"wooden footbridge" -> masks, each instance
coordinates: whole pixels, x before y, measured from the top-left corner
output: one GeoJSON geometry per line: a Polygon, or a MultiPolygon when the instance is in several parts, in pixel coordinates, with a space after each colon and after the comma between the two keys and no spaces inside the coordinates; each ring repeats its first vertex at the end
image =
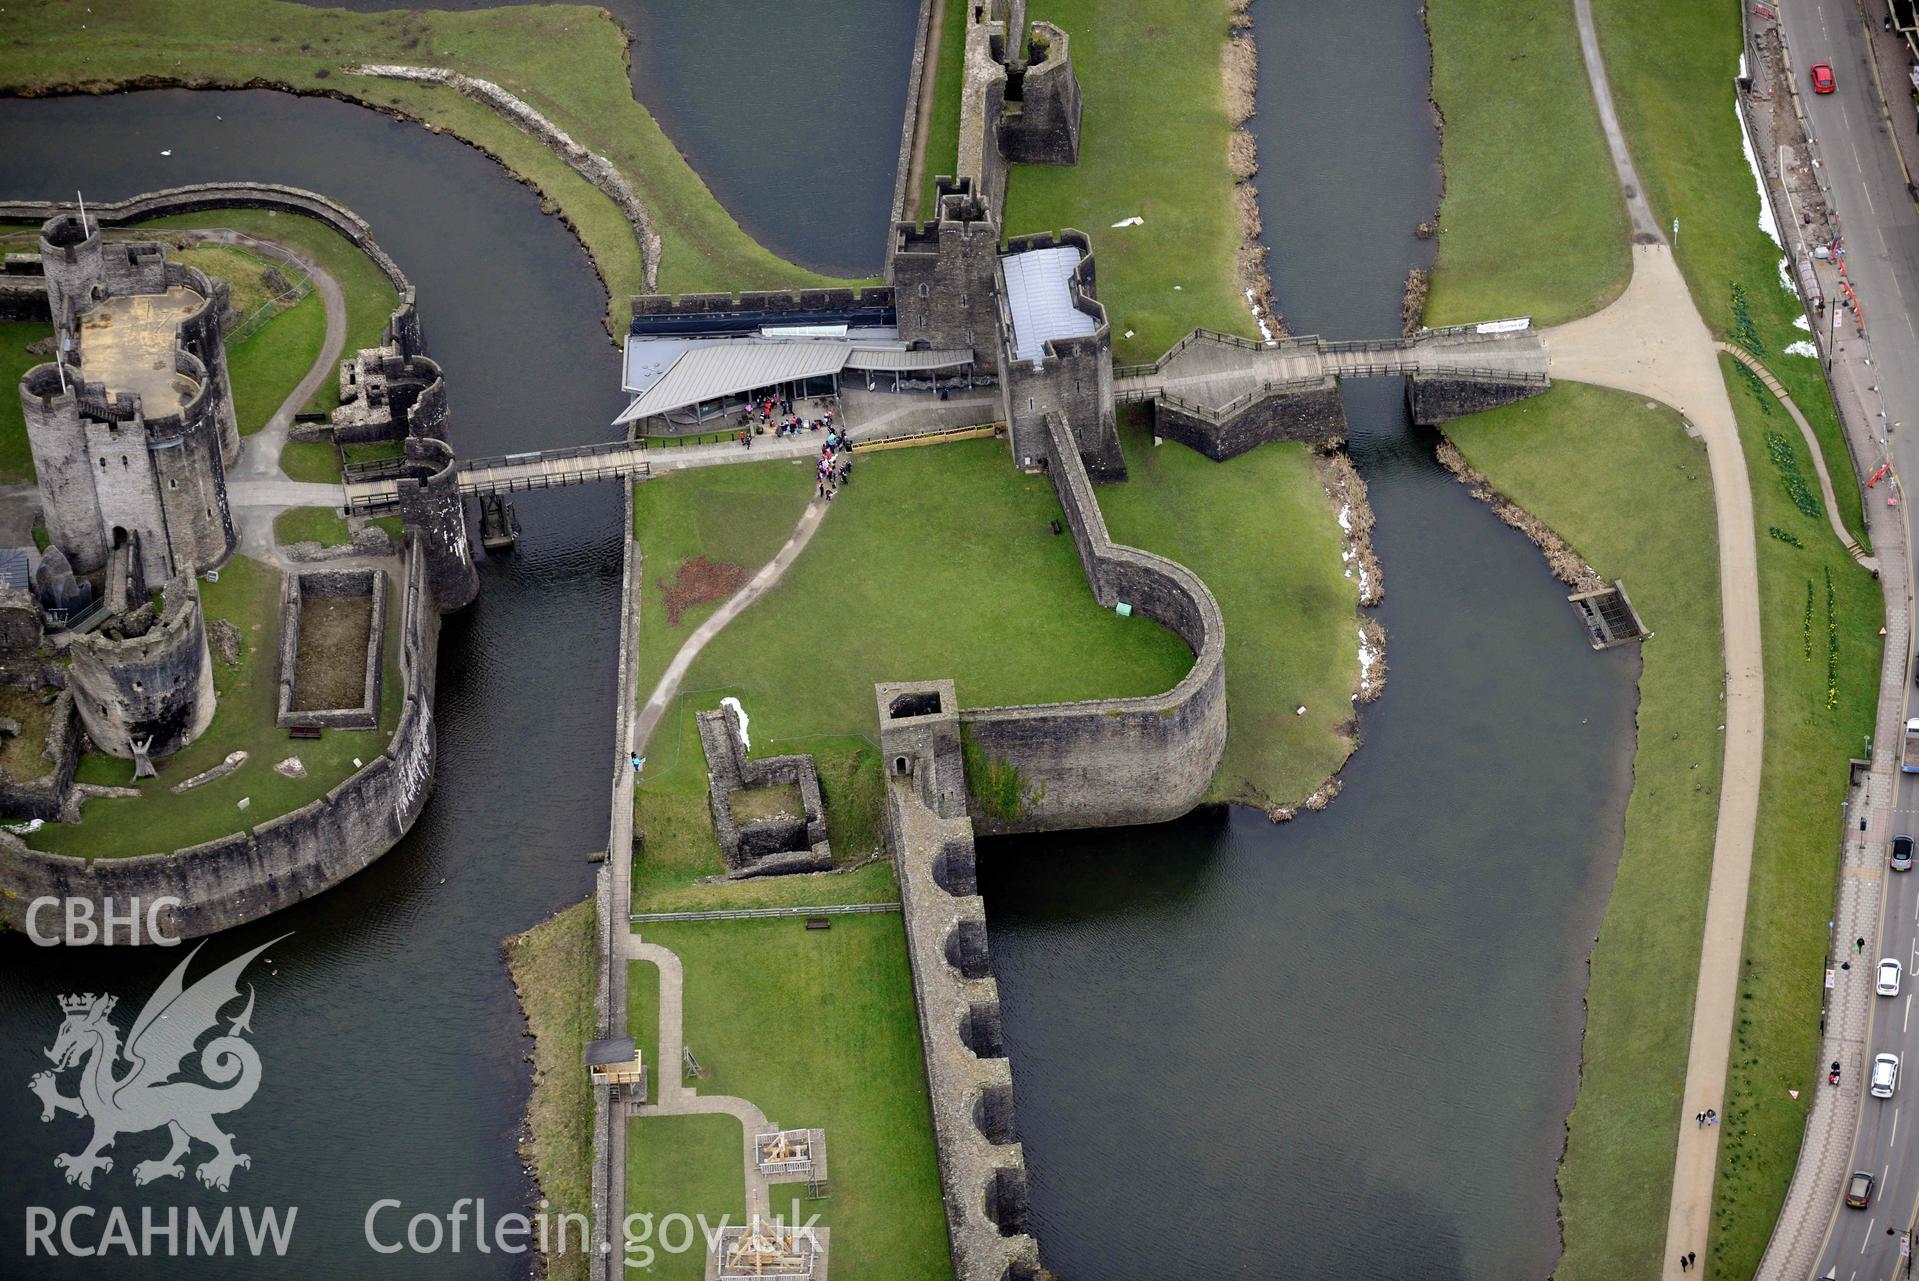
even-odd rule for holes
{"type": "MultiPolygon", "coordinates": [[[[513,493],[605,481],[628,481],[645,477],[651,472],[643,444],[624,440],[584,446],[565,447],[462,461],[459,465],[458,488],[460,495],[493,498],[513,493]]],[[[399,485],[410,472],[404,460],[390,459],[346,466],[343,481],[348,509],[365,513],[393,510],[399,504],[399,485]]]]}

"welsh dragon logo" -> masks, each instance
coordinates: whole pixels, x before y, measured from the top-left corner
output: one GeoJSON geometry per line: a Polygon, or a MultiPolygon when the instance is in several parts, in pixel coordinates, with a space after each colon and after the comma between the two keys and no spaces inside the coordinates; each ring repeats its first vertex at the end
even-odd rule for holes
{"type": "Polygon", "coordinates": [[[199,946],[176,967],[143,1007],[123,1045],[110,1018],[118,998],[88,993],[59,999],[64,1018],[53,1046],[45,1051],[55,1069],[34,1074],[27,1085],[41,1099],[43,1123],[64,1112],[94,1121],[92,1140],[79,1152],[54,1157],[68,1182],[90,1189],[95,1174],[112,1171],[114,1160],[105,1154],[119,1136],[166,1127],[172,1147],[161,1159],[140,1161],[132,1170],[137,1186],[162,1178],[184,1178],[183,1159],[196,1141],[213,1148],[213,1155],[194,1170],[201,1184],[226,1192],[236,1167],[250,1167],[250,1157],[234,1150],[232,1139],[215,1121],[215,1116],[240,1110],[253,1098],[262,1076],[258,1052],[242,1035],[252,1032],[253,991],[249,984],[245,1008],[199,1051],[199,1072],[213,1085],[175,1079],[205,1033],[217,1030],[222,1009],[240,996],[238,980],[248,964],[279,938],[254,949],[187,986],[184,978],[199,946]],[[78,1096],[60,1094],[60,1074],[79,1067],[78,1096]]]}

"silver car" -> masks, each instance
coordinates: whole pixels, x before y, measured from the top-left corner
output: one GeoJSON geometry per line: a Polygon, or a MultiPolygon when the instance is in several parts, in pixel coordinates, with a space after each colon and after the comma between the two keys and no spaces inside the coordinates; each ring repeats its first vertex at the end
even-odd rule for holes
{"type": "Polygon", "coordinates": [[[1869,1093],[1874,1097],[1884,1099],[1892,1097],[1896,1087],[1900,1064],[1899,1056],[1889,1053],[1882,1053],[1875,1057],[1871,1071],[1869,1093]]]}
{"type": "Polygon", "coordinates": [[[1897,958],[1887,957],[1878,962],[1876,985],[1877,995],[1887,997],[1895,997],[1899,994],[1902,975],[1902,964],[1897,958]]]}

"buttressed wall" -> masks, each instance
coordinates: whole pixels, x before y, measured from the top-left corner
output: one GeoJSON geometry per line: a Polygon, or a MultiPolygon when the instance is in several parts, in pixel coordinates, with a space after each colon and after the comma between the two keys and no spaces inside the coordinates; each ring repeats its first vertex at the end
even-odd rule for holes
{"type": "Polygon", "coordinates": [[[69,679],[80,720],[97,750],[131,759],[134,740],[152,739],[148,750],[155,758],[169,755],[196,739],[211,721],[215,708],[215,691],[197,582],[183,575],[166,582],[157,618],[149,606],[96,631],[72,639],[69,679]]]}

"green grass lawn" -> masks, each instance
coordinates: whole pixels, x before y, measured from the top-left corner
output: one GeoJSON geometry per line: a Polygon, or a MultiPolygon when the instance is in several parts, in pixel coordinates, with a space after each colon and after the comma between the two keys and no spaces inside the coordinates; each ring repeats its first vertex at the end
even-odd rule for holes
{"type": "Polygon", "coordinates": [[[31,3],[8,11],[8,41],[0,50],[0,88],[19,93],[78,83],[103,86],[151,79],[229,85],[262,81],[342,95],[431,121],[491,152],[561,205],[593,257],[609,287],[609,324],[623,330],[627,295],[641,291],[642,257],[636,237],[616,206],[545,147],[491,110],[448,89],[345,75],[343,67],[362,62],[442,65],[501,83],[539,108],[592,152],[608,156],[643,194],[663,243],[660,286],[669,290],[736,289],[821,283],[824,278],[785,263],[750,239],[721,207],[630,89],[623,28],[603,9],[548,4],[461,12],[411,10],[363,14],[271,0],[175,0],[171,3],[95,6],[83,41],[74,39],[74,17],[66,4],[31,3]]]}
{"type": "MultiPolygon", "coordinates": [[[[1013,470],[999,440],[977,440],[926,448],[861,454],[855,477],[782,581],[710,643],[688,673],[681,698],[647,748],[647,767],[636,797],[636,826],[645,843],[634,872],[636,910],[679,910],[727,905],[878,901],[896,894],[884,861],[843,876],[700,886],[694,881],[723,871],[712,827],[693,713],[731,694],[743,701],[755,754],[813,753],[818,764],[836,862],[852,863],[879,847],[880,773],[874,743],[873,684],[885,680],[952,676],[967,706],[1153,694],[1174,686],[1190,667],[1191,656],[1176,636],[1142,617],[1123,619],[1094,602],[1070,539],[1050,533],[1059,508],[1048,481],[1013,470]]],[[[642,700],[687,634],[715,606],[690,607],[676,627],[668,624],[664,593],[693,553],[739,566],[744,581],[788,538],[811,489],[811,469],[781,461],[677,473],[637,488],[635,533],[647,558],[640,629],[642,700]]]]}
{"type": "Polygon", "coordinates": [[[38,322],[0,322],[0,389],[5,393],[0,395],[0,483],[32,483],[37,476],[26,434],[25,421],[18,394],[20,380],[31,367],[49,361],[52,357],[30,355],[26,349],[28,344],[51,336],[50,325],[38,322]]]}
{"type": "MultiPolygon", "coordinates": [[[[799,1201],[804,1215],[816,1212],[830,1229],[834,1276],[950,1279],[951,1270],[914,1000],[901,918],[888,914],[834,917],[831,930],[808,931],[798,919],[657,924],[644,927],[645,940],[670,948],[683,960],[685,978],[685,1040],[705,1071],[699,1091],[748,1098],[781,1128],[824,1127],[833,1195],[821,1202],[799,1201]],[[790,1025],[791,1039],[769,1048],[766,1030],[790,1025]]],[[[660,1164],[705,1153],[698,1166],[665,1173],[642,1193],[719,1191],[719,1142],[687,1143],[659,1143],[636,1156],[629,1148],[629,1211],[654,1208],[646,1196],[633,1200],[633,1178],[649,1151],[660,1164]]],[[[776,1185],[773,1209],[786,1211],[803,1186],[776,1185]]]]}
{"type": "Polygon", "coordinates": [[[812,467],[785,462],[690,469],[634,487],[635,532],[643,558],[638,690],[641,700],[649,696],[661,673],[687,638],[723,601],[718,586],[696,591],[695,576],[681,577],[686,564],[696,558],[736,568],[737,581],[742,584],[778,552],[816,491],[812,467]],[[680,587],[676,618],[666,599],[671,586],[680,587]]]}
{"type": "Polygon", "coordinates": [[[277,314],[245,340],[228,348],[228,366],[236,416],[242,434],[250,434],[263,428],[312,367],[324,343],[326,323],[324,304],[315,292],[288,309],[277,314]]]}
{"type": "Polygon", "coordinates": [[[1305,446],[1267,445],[1222,465],[1172,442],[1154,448],[1146,413],[1130,409],[1122,413],[1122,436],[1131,478],[1126,484],[1100,487],[1098,495],[1114,539],[1176,559],[1196,572],[1216,595],[1226,622],[1229,740],[1211,796],[1262,806],[1299,802],[1336,771],[1354,747],[1352,694],[1357,677],[1356,582],[1343,576],[1340,533],[1305,446]]]}
{"type": "Polygon", "coordinates": [[[1670,5],[1657,0],[1594,0],[1595,18],[1613,92],[1639,174],[1662,225],[1681,223],[1675,254],[1700,312],[1718,336],[1736,342],[1742,331],[1807,416],[1820,440],[1845,524],[1863,544],[1858,482],[1817,360],[1784,353],[1787,346],[1810,336],[1793,322],[1803,314],[1796,293],[1780,282],[1781,249],[1758,226],[1761,198],[1741,149],[1733,86],[1742,40],[1738,7],[1731,4],[1670,5]],[[1750,328],[1742,323],[1734,287],[1741,292],[1750,328]]]}
{"type": "MultiPolygon", "coordinates": [[[[160,777],[140,783],[140,798],[92,799],[84,805],[81,824],[49,824],[25,839],[32,847],[91,858],[159,853],[243,831],[315,800],[356,770],[354,758],[370,762],[384,750],[397,723],[403,699],[398,668],[398,608],[388,610],[380,728],[374,731],[326,730],[321,740],[291,740],[276,724],[279,573],[260,562],[237,556],[221,569],[218,583],[200,582],[205,617],[233,622],[243,638],[240,663],[230,667],[216,655],[212,662],[218,702],[215,718],[197,740],[160,764],[160,777]],[[247,750],[250,759],[231,774],[178,795],[171,786],[215,765],[234,750],[247,750]],[[307,769],[307,777],[291,780],[274,771],[273,764],[297,754],[307,769]],[[252,798],[245,812],[236,807],[241,797],[252,798]]],[[[75,778],[82,782],[127,786],[133,773],[129,760],[90,754],[83,756],[75,778]]],[[[398,585],[389,582],[390,603],[399,600],[398,585]]]]}
{"type": "MultiPolygon", "coordinates": [[[[593,902],[588,900],[547,919],[524,933],[505,940],[508,966],[535,1041],[533,1088],[527,1111],[528,1131],[521,1148],[537,1170],[541,1196],[550,1203],[549,1215],[591,1212],[593,1098],[590,1084],[582,1068],[585,1045],[595,1034],[596,931],[593,902]]],[[[580,1281],[588,1275],[586,1254],[574,1249],[545,1256],[547,1281],[580,1281]]],[[[572,1235],[556,1239],[555,1246],[575,1244],[572,1235]]]]}
{"type": "Polygon", "coordinates": [[[296,481],[318,483],[340,483],[342,477],[341,462],[337,448],[330,440],[316,441],[289,441],[283,446],[279,461],[282,470],[288,478],[296,481]]]}
{"type": "Polygon", "coordinates": [[[1554,1275],[1567,1278],[1649,1275],[1656,1271],[1664,1234],[1684,1076],[1723,753],[1717,544],[1704,446],[1685,435],[1677,414],[1632,395],[1564,382],[1545,396],[1448,424],[1445,431],[1497,488],[1560,533],[1607,578],[1622,578],[1654,637],[1642,645],[1634,777],[1619,870],[1591,959],[1580,1093],[1569,1121],[1568,1148],[1559,1177],[1565,1252],[1554,1275]]]}
{"type": "Polygon", "coordinates": [[[1111,322],[1115,361],[1122,363],[1153,360],[1196,325],[1251,334],[1251,319],[1233,272],[1239,236],[1227,163],[1230,132],[1221,77],[1221,51],[1227,35],[1228,7],[1215,0],[1037,0],[1030,16],[1054,22],[1067,32],[1084,103],[1081,149],[1076,167],[1016,166],[1010,175],[1005,220],[1009,235],[1075,227],[1090,235],[1098,262],[1099,292],[1111,322]],[[1144,225],[1114,229],[1110,224],[1137,214],[1144,225]]]}
{"type": "MultiPolygon", "coordinates": [[[[323,546],[344,545],[352,540],[351,526],[335,509],[316,507],[290,508],[278,514],[274,522],[274,536],[276,544],[284,546],[303,541],[317,542],[323,546]]],[[[403,533],[401,519],[397,515],[371,518],[367,523],[385,531],[396,550],[400,545],[403,533]]]]}
{"type": "Polygon", "coordinates": [[[649,748],[644,780],[635,791],[635,829],[644,839],[634,861],[632,898],[635,912],[653,912],[893,901],[898,895],[890,859],[870,857],[882,849],[881,814],[883,780],[876,749],[862,737],[821,737],[764,748],[760,754],[809,753],[815,758],[836,866],[851,869],[831,876],[781,876],[717,884],[698,883],[725,871],[710,811],[704,758],[693,713],[715,707],[730,690],[716,689],[683,696],[663,720],[649,748]]]}
{"type": "Polygon", "coordinates": [[[939,0],[940,11],[936,21],[942,22],[942,41],[936,66],[928,69],[935,77],[934,95],[931,101],[921,187],[917,194],[919,219],[923,221],[932,217],[935,178],[939,176],[953,176],[957,168],[959,116],[964,69],[967,0],[939,0]]]}
{"type": "Polygon", "coordinates": [[[1622,291],[1629,276],[1629,224],[1586,81],[1570,4],[1525,4],[1515,0],[1433,0],[1426,13],[1433,46],[1433,96],[1445,118],[1443,137],[1445,192],[1440,212],[1437,262],[1425,317],[1434,326],[1529,314],[1544,326],[1596,310],[1622,291]]]}
{"type": "Polygon", "coordinates": [[[351,533],[346,520],[335,509],[316,507],[289,508],[275,516],[274,523],[274,540],[283,547],[299,541],[313,541],[325,546],[343,545],[351,541],[351,533]]]}
{"type": "MultiPolygon", "coordinates": [[[[698,1281],[705,1273],[707,1243],[698,1226],[701,1219],[716,1233],[722,1223],[741,1224],[748,1214],[742,1162],[745,1141],[741,1122],[733,1116],[716,1114],[629,1118],[627,1143],[626,1214],[649,1216],[634,1223],[627,1247],[624,1275],[664,1281],[698,1281]],[[689,1234],[679,1223],[666,1227],[671,1216],[686,1216],[695,1226],[689,1234]]],[[[786,1215],[785,1205],[764,1209],[786,1215]]]]}
{"type": "Polygon", "coordinates": [[[1062,516],[1049,480],[1013,469],[1002,440],[980,439],[932,447],[858,454],[854,484],[841,493],[809,545],[778,584],[713,640],[688,673],[687,690],[736,686],[749,716],[751,741],[760,752],[815,735],[871,736],[876,729],[872,685],[881,681],[952,677],[964,707],[1163,693],[1190,670],[1191,654],[1174,634],[1140,615],[1125,619],[1095,603],[1069,536],[1054,536],[1049,522],[1062,516]]]}
{"type": "Polygon", "coordinates": [[[1746,927],[1739,1019],[1731,1052],[1709,1262],[1719,1276],[1748,1276],[1755,1270],[1780,1209],[1800,1147],[1818,1050],[1823,970],[1827,952],[1848,759],[1859,754],[1872,731],[1882,655],[1883,600],[1877,584],[1837,546],[1823,518],[1806,517],[1794,507],[1764,444],[1768,431],[1783,434],[1803,473],[1811,475],[1802,440],[1780,408],[1762,414],[1757,395],[1733,378],[1731,358],[1722,358],[1742,434],[1755,499],[1766,678],[1766,744],[1746,927]],[[1836,648],[1836,699],[1828,695],[1827,573],[1832,585],[1836,648]],[[1804,548],[1795,548],[1766,534],[1773,526],[1797,536],[1804,548]],[[1808,589],[1812,595],[1811,628],[1806,627],[1808,589]]]}

